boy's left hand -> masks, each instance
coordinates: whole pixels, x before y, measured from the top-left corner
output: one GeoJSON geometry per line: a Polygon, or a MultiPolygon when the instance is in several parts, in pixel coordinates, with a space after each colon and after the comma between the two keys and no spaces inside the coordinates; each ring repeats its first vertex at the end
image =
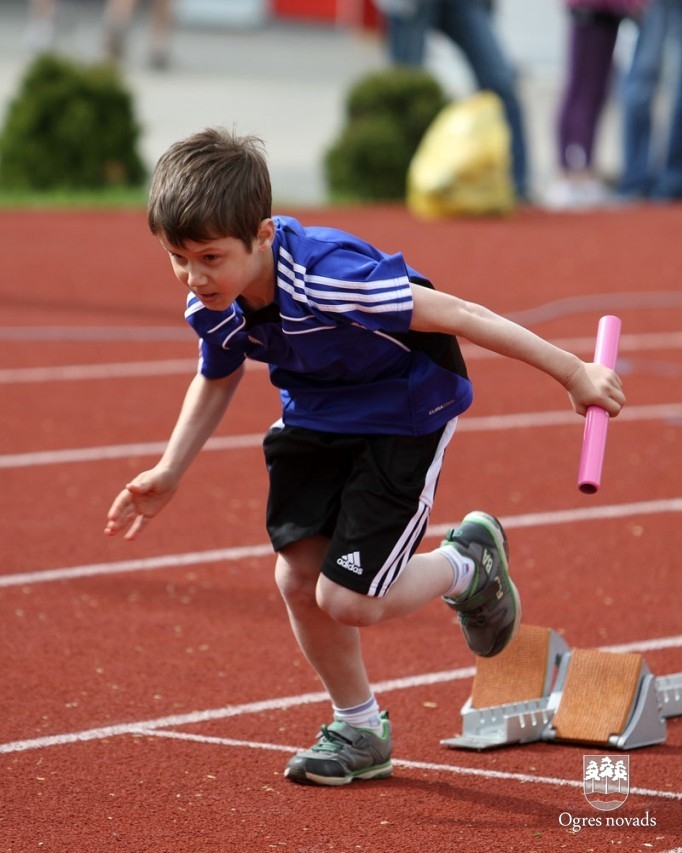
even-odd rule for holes
{"type": "Polygon", "coordinates": [[[603,365],[591,362],[583,362],[580,368],[573,373],[566,385],[566,389],[576,412],[584,416],[590,406],[597,406],[602,408],[612,417],[616,417],[622,409],[626,401],[620,378],[614,370],[603,365]]]}

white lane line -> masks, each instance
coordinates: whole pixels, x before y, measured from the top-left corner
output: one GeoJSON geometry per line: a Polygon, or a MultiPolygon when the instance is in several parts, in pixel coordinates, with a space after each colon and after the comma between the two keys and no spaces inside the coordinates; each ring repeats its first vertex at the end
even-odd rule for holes
{"type": "Polygon", "coordinates": [[[647,293],[643,291],[631,293],[613,293],[572,296],[557,299],[545,304],[514,312],[508,316],[516,322],[528,326],[566,316],[588,311],[597,311],[605,313],[615,313],[620,310],[634,310],[638,308],[671,308],[682,307],[682,294],[676,291],[656,291],[651,293],[651,305],[647,306],[647,293]]]}
{"type": "MultiPolygon", "coordinates": [[[[7,469],[56,464],[69,464],[110,459],[140,457],[161,455],[166,445],[165,441],[153,442],[8,454],[0,455],[0,469],[7,469]]],[[[583,427],[584,421],[570,410],[543,412],[532,412],[473,417],[464,416],[458,421],[457,432],[482,432],[563,426],[583,427]]],[[[636,406],[624,409],[617,422],[668,421],[682,425],[682,402],[636,406]]],[[[263,433],[228,436],[220,436],[209,439],[204,446],[203,451],[224,451],[262,446],[263,433]]]]}
{"type": "MultiPolygon", "coordinates": [[[[165,441],[82,448],[0,455],[0,469],[18,468],[57,464],[69,464],[110,459],[156,456],[162,453],[166,445],[165,441]]],[[[260,447],[264,437],[263,433],[210,438],[204,446],[203,451],[216,451],[240,449],[251,447],[260,447]]]]}
{"type": "MultiPolygon", "coordinates": [[[[204,551],[164,555],[153,557],[11,574],[0,576],[0,588],[43,583],[88,577],[173,568],[208,563],[245,559],[252,557],[273,556],[272,547],[268,544],[257,544],[204,551]]],[[[515,516],[503,516],[499,519],[506,529],[578,523],[637,516],[682,512],[682,497],[661,500],[588,507],[575,509],[523,514],[515,516]]],[[[442,538],[454,522],[446,525],[429,525],[424,538],[442,538]]]]}
{"type": "MultiPolygon", "coordinates": [[[[196,369],[197,359],[171,359],[137,362],[123,362],[77,365],[66,365],[8,368],[0,369],[0,384],[15,384],[89,380],[94,379],[142,378],[157,375],[171,375],[192,374],[196,369]]],[[[656,334],[622,334],[619,344],[619,353],[676,349],[682,348],[682,331],[656,334]]],[[[556,340],[554,344],[577,354],[594,353],[594,338],[582,337],[556,340]]],[[[26,341],[40,339],[53,339],[39,337],[47,330],[40,328],[35,330],[5,329],[0,328],[0,340],[26,341]]],[[[495,353],[464,343],[461,347],[467,360],[499,358],[495,353]]],[[[81,330],[84,339],[101,340],[107,329],[81,330]]],[[[169,330],[171,339],[187,340],[187,335],[176,330],[169,330]]],[[[246,366],[262,370],[264,365],[248,360],[246,366]]],[[[140,328],[139,335],[143,340],[148,331],[140,328]]]]}
{"type": "MultiPolygon", "coordinates": [[[[446,764],[392,758],[392,763],[399,767],[491,779],[519,782],[525,784],[542,784],[583,789],[583,782],[555,777],[551,777],[446,764]]],[[[229,747],[295,753],[305,747],[275,744],[192,734],[180,732],[153,730],[140,730],[137,734],[229,747]]],[[[676,800],[682,800],[682,792],[665,791],[635,787],[629,787],[629,794],[676,800]]]]}
{"type": "Polygon", "coordinates": [[[0,576],[0,588],[20,585],[59,581],[88,577],[172,568],[195,565],[199,563],[209,563],[244,559],[263,556],[273,556],[273,550],[270,544],[257,545],[218,549],[201,552],[194,552],[87,565],[0,576]]]}
{"type": "MultiPolygon", "coordinates": [[[[315,692],[226,706],[153,719],[83,730],[0,744],[0,753],[19,752],[31,749],[42,749],[49,746],[59,746],[121,735],[136,734],[146,734],[154,730],[194,725],[215,720],[223,720],[248,714],[256,714],[327,702],[330,696],[323,691],[315,692]]],[[[477,670],[472,666],[408,676],[375,683],[371,687],[377,694],[381,694],[472,678],[477,670]]],[[[602,647],[603,651],[620,652],[656,651],[673,648],[682,648],[682,634],[602,647]]]]}
{"type": "MultiPolygon", "coordinates": [[[[324,692],[310,693],[266,700],[219,708],[173,715],[150,720],[95,728],[88,730],[42,737],[33,739],[0,744],[0,753],[5,753],[37,749],[105,738],[120,735],[147,733],[151,730],[188,725],[240,716],[247,714],[256,714],[274,710],[281,710],[328,701],[328,694],[324,692]]],[[[459,669],[397,679],[374,685],[373,689],[380,692],[410,688],[472,678],[475,672],[473,666],[459,669]]]]}
{"type": "MultiPolygon", "coordinates": [[[[144,734],[161,729],[166,729],[241,716],[285,709],[324,702],[328,702],[328,694],[322,691],[311,693],[270,699],[237,705],[173,715],[149,720],[114,725],[0,744],[0,754],[32,750],[102,739],[114,736],[144,734]]],[[[455,669],[389,680],[373,684],[371,689],[378,694],[473,678],[476,667],[464,667],[455,669]]],[[[682,635],[601,647],[605,651],[624,652],[651,651],[682,647],[682,635]]]]}
{"type": "Polygon", "coordinates": [[[48,382],[97,380],[134,377],[144,377],[166,375],[189,374],[197,370],[197,359],[174,359],[174,360],[74,365],[22,368],[9,368],[0,370],[0,384],[23,384],[48,382]]]}
{"type": "Polygon", "coordinates": [[[121,342],[140,341],[145,343],[171,341],[187,342],[196,341],[196,337],[189,326],[180,321],[174,326],[61,326],[0,326],[0,341],[5,342],[19,343],[79,341],[84,342],[121,342]]]}

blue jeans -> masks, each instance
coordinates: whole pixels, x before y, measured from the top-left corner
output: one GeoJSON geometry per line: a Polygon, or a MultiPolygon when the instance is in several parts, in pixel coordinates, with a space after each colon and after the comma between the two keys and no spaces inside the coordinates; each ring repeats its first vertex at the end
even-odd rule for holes
{"type": "Polygon", "coordinates": [[[516,72],[504,53],[494,31],[490,5],[483,0],[419,0],[413,14],[406,16],[388,16],[387,29],[389,52],[393,62],[421,66],[424,60],[426,31],[430,28],[439,30],[454,42],[466,57],[479,88],[495,92],[503,103],[511,134],[512,174],[518,198],[527,197],[528,188],[526,140],[523,115],[516,89],[516,72]]]}
{"type": "Polygon", "coordinates": [[[678,55],[682,50],[682,0],[652,0],[643,18],[632,62],[623,84],[623,172],[619,190],[624,194],[663,199],[682,198],[682,63],[677,63],[675,88],[672,98],[667,145],[658,155],[652,149],[653,128],[652,106],[662,75],[666,43],[674,38],[678,55]]]}

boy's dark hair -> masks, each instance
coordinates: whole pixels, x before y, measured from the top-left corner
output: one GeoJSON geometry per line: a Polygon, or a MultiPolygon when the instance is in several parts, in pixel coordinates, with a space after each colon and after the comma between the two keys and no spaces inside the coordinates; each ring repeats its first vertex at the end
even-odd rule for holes
{"type": "Polygon", "coordinates": [[[271,217],[272,200],[271,183],[262,141],[254,136],[240,137],[223,128],[209,128],[173,144],[160,158],[153,173],[147,207],[148,224],[153,235],[164,235],[171,245],[182,247],[188,242],[204,242],[225,237],[239,238],[250,250],[262,220],[271,217]]]}

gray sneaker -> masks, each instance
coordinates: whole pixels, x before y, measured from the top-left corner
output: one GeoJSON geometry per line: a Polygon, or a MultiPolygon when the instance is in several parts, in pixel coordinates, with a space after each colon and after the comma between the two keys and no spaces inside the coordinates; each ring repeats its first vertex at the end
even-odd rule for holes
{"type": "Polygon", "coordinates": [[[318,741],[313,747],[298,754],[290,760],[285,771],[285,777],[298,784],[338,786],[346,784],[358,779],[364,780],[388,777],[392,771],[391,754],[392,746],[391,729],[387,712],[382,712],[383,732],[380,737],[369,730],[352,727],[345,723],[336,721],[322,728],[318,735],[318,741]]]}
{"type": "Polygon", "coordinates": [[[475,511],[466,515],[458,528],[448,531],[442,545],[453,547],[462,555],[473,559],[476,568],[473,580],[467,592],[455,598],[444,596],[445,602],[458,613],[460,623],[469,648],[478,656],[491,657],[501,652],[515,635],[521,620],[521,606],[518,593],[508,574],[508,545],[504,530],[496,518],[483,512],[475,511]]]}

